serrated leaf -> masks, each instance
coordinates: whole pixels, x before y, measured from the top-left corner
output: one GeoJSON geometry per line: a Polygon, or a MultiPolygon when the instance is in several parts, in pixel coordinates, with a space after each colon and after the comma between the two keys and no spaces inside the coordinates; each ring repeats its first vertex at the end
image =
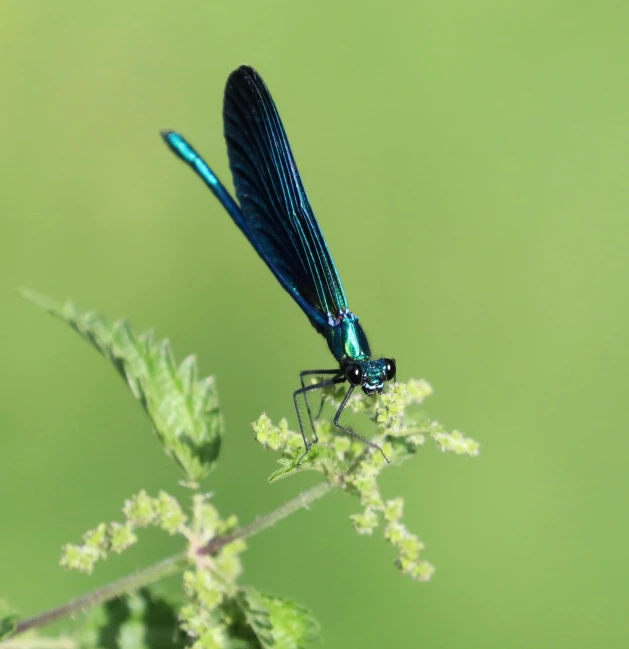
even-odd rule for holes
{"type": "Polygon", "coordinates": [[[73,635],[77,643],[77,649],[100,649],[104,647],[117,647],[117,649],[183,649],[186,645],[186,639],[178,628],[177,610],[173,602],[162,595],[158,595],[148,588],[144,588],[139,591],[111,601],[90,611],[73,635]]]}
{"type": "Polygon", "coordinates": [[[241,588],[235,599],[251,631],[255,636],[263,649],[302,649],[319,638],[320,626],[310,612],[299,604],[285,599],[266,594],[260,593],[251,587],[241,588]]]}
{"type": "Polygon", "coordinates": [[[84,310],[70,301],[60,304],[46,297],[23,289],[22,295],[69,325],[106,357],[126,380],[132,393],[144,407],[166,452],[174,458],[184,471],[189,482],[197,483],[211,470],[219,454],[223,425],[214,378],[210,377],[199,380],[196,359],[189,355],[178,368],[167,340],[155,342],[151,332],[136,336],[127,321],[112,322],[97,312],[84,310]]]}
{"type": "Polygon", "coordinates": [[[281,598],[268,595],[262,595],[270,612],[270,617],[276,649],[299,649],[317,640],[320,635],[320,627],[318,623],[309,611],[297,603],[281,598]]]}

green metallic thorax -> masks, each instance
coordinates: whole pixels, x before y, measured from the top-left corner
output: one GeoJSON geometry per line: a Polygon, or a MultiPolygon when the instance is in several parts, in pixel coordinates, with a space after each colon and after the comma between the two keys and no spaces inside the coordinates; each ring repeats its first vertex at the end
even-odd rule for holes
{"type": "Polygon", "coordinates": [[[324,334],[327,340],[330,351],[341,365],[351,361],[365,361],[370,359],[371,355],[370,348],[365,334],[355,315],[348,311],[340,316],[324,334]]]}

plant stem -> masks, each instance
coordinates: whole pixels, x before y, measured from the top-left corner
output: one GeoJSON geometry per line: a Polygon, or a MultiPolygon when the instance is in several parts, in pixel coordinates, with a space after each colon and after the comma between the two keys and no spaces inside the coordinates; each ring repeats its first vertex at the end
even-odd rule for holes
{"type": "Polygon", "coordinates": [[[124,577],[86,595],[71,601],[66,604],[19,622],[13,636],[31,629],[41,627],[68,615],[102,604],[123,594],[141,588],[167,576],[181,571],[186,564],[187,558],[185,552],[163,560],[135,574],[124,577]]]}
{"type": "MultiPolygon", "coordinates": [[[[110,600],[153,583],[165,577],[182,571],[189,561],[185,552],[167,558],[134,574],[124,577],[86,595],[71,601],[66,604],[19,622],[11,638],[28,630],[44,626],[61,618],[104,603],[110,600]]],[[[275,510],[232,532],[215,538],[197,552],[201,555],[215,555],[225,546],[237,540],[254,536],[287,517],[299,509],[307,507],[333,489],[332,484],[326,481],[315,486],[275,510]]]]}
{"type": "Polygon", "coordinates": [[[325,481],[302,493],[298,496],[270,513],[260,517],[248,525],[237,529],[231,533],[214,538],[205,546],[197,551],[199,555],[213,555],[217,553],[226,545],[236,540],[251,537],[269,528],[301,508],[306,508],[312,503],[321,498],[334,488],[330,482],[325,481]]]}

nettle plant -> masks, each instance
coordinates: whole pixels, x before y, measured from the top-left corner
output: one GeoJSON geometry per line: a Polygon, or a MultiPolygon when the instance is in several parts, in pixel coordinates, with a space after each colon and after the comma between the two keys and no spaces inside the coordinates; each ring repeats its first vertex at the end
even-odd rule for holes
{"type": "MultiPolygon", "coordinates": [[[[478,444],[457,431],[449,432],[420,408],[433,389],[424,379],[394,383],[379,397],[356,396],[349,407],[375,422],[378,433],[374,439],[390,461],[388,465],[379,451],[352,438],[337,433],[330,419],[318,418],[315,423],[318,441],[304,458],[302,435],[289,429],[286,418],[275,424],[264,414],[251,426],[260,445],[277,454],[280,467],[269,476],[270,482],[307,470],[321,472],[322,481],[276,510],[240,527],[236,515],[219,512],[202,485],[219,458],[223,423],[214,377],[199,378],[195,357],[190,356],[177,366],[167,340],[155,341],[149,332],[136,337],[127,321],[112,322],[95,311],[82,310],[69,301],[61,304],[26,290],[24,296],[68,324],[113,364],[145,411],[164,450],[180,467],[191,496],[183,503],[165,490],[153,495],[143,490],[124,501],[121,521],[102,523],[84,534],[82,542],[64,546],[60,563],[64,567],[90,574],[99,563],[137,543],[139,529],[152,526],[181,538],[182,552],[59,607],[31,618],[22,619],[5,604],[0,604],[0,638],[4,645],[24,646],[19,634],[36,632],[50,622],[83,612],[62,635],[63,647],[107,647],[107,637],[120,647],[191,646],[197,649],[299,649],[319,638],[319,626],[310,612],[296,602],[256,590],[243,579],[240,555],[246,550],[246,540],[338,488],[356,500],[357,511],[349,518],[358,535],[371,535],[378,526],[397,554],[395,564],[400,573],[417,581],[429,581],[435,568],[421,556],[423,542],[403,524],[403,498],[383,499],[377,482],[381,472],[411,458],[428,439],[442,450],[473,456],[478,455],[478,444]],[[182,585],[178,596],[160,587],[161,580],[178,573],[182,585]]],[[[337,407],[344,394],[343,385],[326,390],[324,400],[337,407]]]]}

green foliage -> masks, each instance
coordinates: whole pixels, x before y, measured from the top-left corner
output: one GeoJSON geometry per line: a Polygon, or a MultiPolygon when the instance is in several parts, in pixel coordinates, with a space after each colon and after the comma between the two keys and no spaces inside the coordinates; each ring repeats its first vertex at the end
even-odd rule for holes
{"type": "Polygon", "coordinates": [[[99,649],[105,647],[115,647],[119,649],[182,649],[186,646],[184,634],[179,630],[177,615],[177,603],[173,599],[150,588],[143,588],[137,591],[109,601],[102,605],[91,609],[76,628],[70,632],[75,641],[77,649],[99,649]]]}
{"type": "Polygon", "coordinates": [[[0,599],[0,641],[11,636],[16,629],[19,617],[15,612],[13,608],[4,601],[0,599]]]}
{"type": "MultiPolygon", "coordinates": [[[[479,444],[456,431],[450,432],[418,408],[433,391],[426,380],[393,384],[386,393],[370,399],[358,394],[350,403],[351,410],[372,421],[377,433],[374,439],[391,461],[389,466],[380,452],[354,438],[340,434],[329,419],[315,422],[318,441],[305,457],[301,435],[291,431],[283,418],[276,427],[264,413],[253,425],[257,440],[266,448],[280,453],[280,468],[270,475],[270,482],[306,470],[320,471],[325,481],[247,527],[238,529],[235,515],[222,516],[211,501],[209,494],[201,492],[199,482],[216,463],[220,448],[222,420],[213,378],[198,380],[196,364],[192,356],[176,367],[168,341],[154,342],[150,333],[136,337],[126,322],[113,322],[93,311],[84,311],[68,301],[61,305],[37,294],[25,292],[25,296],[67,323],[112,362],[149,415],[164,449],[183,469],[192,492],[186,503],[163,491],[152,497],[144,489],[124,502],[123,520],[100,524],[84,534],[82,543],[64,545],[61,566],[91,574],[97,562],[121,553],[139,541],[138,531],[150,525],[181,539],[185,551],[80,600],[77,608],[94,607],[72,635],[77,647],[151,648],[191,646],[195,649],[302,649],[319,637],[319,626],[310,613],[298,604],[239,583],[242,572],[241,554],[246,548],[245,540],[337,487],[359,500],[362,509],[350,517],[354,528],[360,535],[369,535],[382,525],[385,539],[396,549],[398,570],[416,580],[427,581],[435,569],[419,556],[424,545],[402,522],[403,498],[383,499],[377,481],[383,469],[409,460],[430,437],[441,450],[476,456],[479,444]],[[159,594],[153,584],[174,572],[183,573],[179,600],[159,594]]],[[[15,631],[17,617],[0,609],[0,639],[15,631]]],[[[325,391],[324,399],[336,409],[345,394],[343,386],[325,391]]]]}
{"type": "Polygon", "coordinates": [[[188,575],[186,579],[186,589],[193,601],[180,610],[181,627],[188,636],[194,639],[193,648],[198,649],[302,649],[319,637],[319,625],[308,610],[292,601],[259,592],[251,586],[239,588],[231,596],[222,595],[207,572],[202,575],[188,575]]]}
{"type": "Polygon", "coordinates": [[[232,624],[235,632],[243,641],[248,641],[247,647],[267,649],[300,649],[315,641],[319,635],[319,625],[308,610],[292,601],[258,592],[252,587],[240,589],[232,603],[235,607],[232,624]]]}
{"type": "Polygon", "coordinates": [[[177,368],[168,340],[154,341],[152,333],[148,332],[136,337],[127,321],[112,322],[96,311],[83,310],[70,301],[60,304],[46,297],[23,289],[22,295],[53,315],[64,321],[106,357],[126,380],[133,394],[141,403],[149,416],[165,451],[174,458],[183,470],[191,487],[206,476],[213,467],[219,454],[223,426],[214,377],[199,379],[196,358],[189,355],[177,368]]]}

